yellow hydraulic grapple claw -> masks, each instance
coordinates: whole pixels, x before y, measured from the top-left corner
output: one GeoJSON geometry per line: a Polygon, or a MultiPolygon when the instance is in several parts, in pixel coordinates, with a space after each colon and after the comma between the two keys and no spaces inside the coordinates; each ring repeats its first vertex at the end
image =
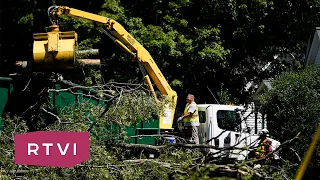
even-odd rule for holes
{"type": "Polygon", "coordinates": [[[74,31],[64,32],[60,32],[57,25],[51,25],[52,31],[47,33],[34,33],[33,36],[34,40],[33,49],[33,55],[34,65],[38,69],[71,69],[75,67],[76,59],[75,55],[77,46],[77,39],[78,41],[77,33],[74,31]]]}

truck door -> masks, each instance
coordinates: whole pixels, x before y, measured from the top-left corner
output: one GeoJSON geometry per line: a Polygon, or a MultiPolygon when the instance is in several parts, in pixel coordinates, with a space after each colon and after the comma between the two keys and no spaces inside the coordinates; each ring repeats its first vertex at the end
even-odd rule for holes
{"type": "Polygon", "coordinates": [[[240,117],[237,116],[237,113],[233,110],[217,110],[216,115],[217,121],[217,125],[219,129],[220,129],[218,133],[223,132],[224,130],[224,132],[219,139],[219,146],[222,147],[226,147],[235,145],[239,139],[241,130],[241,121],[240,117]]]}
{"type": "Polygon", "coordinates": [[[205,144],[206,140],[208,140],[208,130],[207,126],[208,128],[207,113],[205,109],[203,109],[199,108],[199,113],[198,111],[199,117],[199,119],[200,125],[198,129],[199,143],[201,144],[205,144]]]}

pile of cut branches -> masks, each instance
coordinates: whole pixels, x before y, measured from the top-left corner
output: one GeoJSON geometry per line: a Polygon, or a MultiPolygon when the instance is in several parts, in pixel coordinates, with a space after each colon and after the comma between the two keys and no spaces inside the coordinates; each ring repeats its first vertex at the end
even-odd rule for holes
{"type": "MultiPolygon", "coordinates": [[[[47,89],[47,92],[63,92],[78,93],[77,89],[84,89],[91,92],[87,94],[88,98],[99,98],[104,97],[106,105],[95,105],[86,100],[64,108],[59,115],[55,114],[49,110],[49,104],[44,104],[30,108],[40,108],[39,114],[34,113],[34,120],[38,121],[42,126],[37,127],[36,130],[47,130],[70,131],[78,132],[81,131],[89,131],[96,136],[90,140],[90,159],[83,163],[72,168],[37,167],[31,166],[14,165],[14,134],[28,132],[30,128],[25,124],[28,120],[21,117],[9,117],[5,118],[5,130],[1,133],[0,154],[0,167],[1,169],[0,176],[5,179],[13,179],[19,176],[23,179],[141,179],[161,179],[224,178],[222,177],[241,179],[269,179],[267,178],[280,179],[287,178],[285,174],[285,166],[278,166],[263,165],[260,169],[255,169],[256,161],[247,161],[239,163],[233,162],[232,164],[225,162],[222,155],[217,157],[209,153],[203,153],[198,150],[202,148],[215,148],[221,154],[226,149],[210,146],[206,144],[198,145],[190,144],[186,144],[183,138],[179,143],[173,144],[166,144],[159,146],[128,144],[123,142],[106,145],[105,138],[116,135],[121,136],[126,136],[125,129],[120,129],[120,132],[112,132],[106,133],[103,128],[111,124],[117,124],[122,127],[134,126],[139,120],[147,121],[153,118],[154,115],[158,115],[170,101],[164,97],[160,97],[163,101],[157,102],[141,85],[137,84],[109,83],[102,86],[90,87],[90,88],[72,84],[68,82],[64,82],[65,84],[69,83],[69,88],[65,89],[47,89]],[[53,123],[44,125],[46,117],[53,117],[57,120],[53,123]],[[158,153],[159,156],[150,159],[144,151],[158,153]]],[[[234,149],[237,147],[229,147],[228,150],[234,149]]]]}
{"type": "MultiPolygon", "coordinates": [[[[93,138],[90,144],[90,160],[71,168],[38,167],[30,166],[14,165],[13,134],[27,132],[28,128],[25,124],[24,120],[18,118],[12,119],[6,118],[6,130],[2,132],[0,148],[1,159],[1,177],[5,179],[13,179],[19,177],[23,179],[104,179],[191,179],[195,178],[200,179],[214,178],[235,179],[282,179],[286,178],[285,171],[285,166],[279,166],[263,165],[260,169],[255,169],[254,161],[246,161],[238,163],[226,163],[219,157],[213,158],[210,153],[205,154],[200,152],[196,149],[202,146],[207,147],[207,145],[201,145],[183,144],[155,146],[127,144],[123,143],[114,145],[108,148],[105,147],[104,142],[93,138]],[[156,149],[160,152],[160,157],[149,159],[145,156],[143,152],[151,148],[156,149]]],[[[80,122],[77,127],[73,126],[65,127],[64,130],[73,131],[79,131],[82,127],[86,127],[80,122]]],[[[53,125],[50,130],[56,130],[53,125]]]]}

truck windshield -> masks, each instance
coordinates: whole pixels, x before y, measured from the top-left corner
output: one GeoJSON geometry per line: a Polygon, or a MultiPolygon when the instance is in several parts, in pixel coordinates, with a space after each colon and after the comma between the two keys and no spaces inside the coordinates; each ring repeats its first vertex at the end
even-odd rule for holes
{"type": "Polygon", "coordinates": [[[217,117],[218,127],[224,130],[235,131],[240,131],[241,125],[241,121],[239,113],[235,112],[237,111],[229,110],[218,110],[217,113],[217,117]]]}

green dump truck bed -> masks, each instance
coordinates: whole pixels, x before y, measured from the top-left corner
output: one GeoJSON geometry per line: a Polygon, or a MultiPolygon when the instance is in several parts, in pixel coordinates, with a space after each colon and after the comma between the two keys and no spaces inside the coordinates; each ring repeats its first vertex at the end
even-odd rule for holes
{"type": "MultiPolygon", "coordinates": [[[[59,117],[61,111],[66,107],[74,106],[74,104],[83,102],[88,103],[88,102],[94,105],[106,106],[103,99],[92,96],[97,92],[93,89],[86,87],[81,86],[67,81],[59,81],[52,84],[51,82],[50,86],[56,90],[66,89],[71,88],[73,89],[73,93],[66,91],[50,91],[48,95],[49,105],[53,111],[57,113],[59,117]]],[[[17,114],[21,113],[24,108],[28,107],[28,105],[32,106],[32,100],[36,98],[36,96],[32,97],[26,97],[29,96],[26,92],[22,92],[22,85],[21,79],[15,79],[4,77],[0,77],[0,113],[1,117],[4,117],[6,113],[11,112],[9,113],[16,112],[17,114]],[[23,105],[15,102],[24,101],[24,107],[18,107],[23,105]],[[30,104],[25,104],[30,100],[30,104]],[[10,105],[11,109],[6,107],[10,105]],[[20,109],[20,112],[15,110],[20,109]]],[[[126,139],[127,143],[140,144],[148,144],[152,145],[160,143],[159,142],[158,138],[155,136],[142,137],[138,135],[156,135],[160,134],[159,121],[158,119],[154,119],[149,121],[141,121],[133,127],[124,127],[126,132],[125,136],[130,138],[126,139]]],[[[110,127],[104,127],[106,131],[112,131],[118,128],[120,128],[115,125],[111,125],[110,127]]],[[[1,129],[5,128],[4,124],[2,119],[0,119],[0,127],[1,129]]],[[[41,87],[41,82],[37,84],[41,87]]],[[[112,140],[112,136],[107,138],[112,140]]],[[[32,88],[29,92],[33,92],[32,88]]],[[[36,90],[39,91],[40,87],[36,90]]]]}

